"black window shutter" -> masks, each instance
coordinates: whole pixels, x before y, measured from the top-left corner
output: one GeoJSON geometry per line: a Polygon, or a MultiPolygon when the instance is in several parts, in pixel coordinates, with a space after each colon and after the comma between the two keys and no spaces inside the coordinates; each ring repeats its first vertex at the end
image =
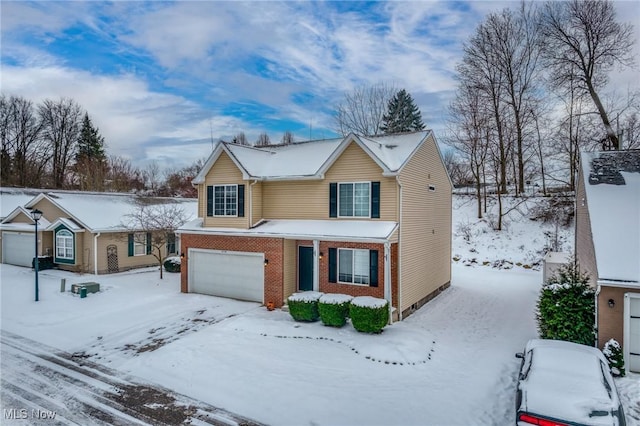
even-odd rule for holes
{"type": "Polygon", "coordinates": [[[338,187],[337,183],[330,183],[329,209],[329,217],[333,218],[337,217],[337,209],[338,191],[338,187]]]}
{"type": "Polygon", "coordinates": [[[151,254],[152,252],[152,245],[151,247],[152,239],[152,235],[149,231],[146,236],[146,254],[151,254]]]}
{"type": "Polygon", "coordinates": [[[371,218],[380,218],[380,182],[371,182],[371,218]]]}
{"type": "Polygon", "coordinates": [[[207,186],[207,211],[206,213],[208,217],[213,216],[214,198],[213,192],[214,194],[213,186],[207,186]]]}
{"type": "Polygon", "coordinates": [[[335,248],[330,248],[328,249],[329,255],[329,282],[334,283],[338,282],[337,281],[337,249],[335,248]]]}
{"type": "Polygon", "coordinates": [[[378,287],[378,250],[370,250],[369,254],[370,256],[370,272],[369,270],[370,286],[373,287],[378,287]]]}
{"type": "Polygon", "coordinates": [[[134,256],[134,237],[132,233],[131,233],[129,234],[128,235],[128,255],[129,257],[134,256]]]}
{"type": "Polygon", "coordinates": [[[237,190],[237,216],[240,217],[244,217],[245,196],[245,186],[244,184],[242,185],[238,185],[237,190]]]}

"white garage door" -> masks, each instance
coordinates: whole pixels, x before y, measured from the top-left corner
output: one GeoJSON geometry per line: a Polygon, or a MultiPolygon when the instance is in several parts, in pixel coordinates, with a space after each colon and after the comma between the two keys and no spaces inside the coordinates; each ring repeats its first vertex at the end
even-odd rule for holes
{"type": "Polygon", "coordinates": [[[189,292],[198,293],[263,303],[264,287],[264,255],[260,253],[237,252],[196,249],[189,249],[189,292]]]}
{"type": "Polygon", "coordinates": [[[2,263],[11,264],[21,266],[31,267],[33,258],[35,254],[35,238],[33,233],[2,232],[2,263]]]}
{"type": "Polygon", "coordinates": [[[628,352],[629,354],[627,362],[629,371],[640,372],[640,297],[629,297],[629,312],[628,325],[629,329],[628,336],[628,352]]]}

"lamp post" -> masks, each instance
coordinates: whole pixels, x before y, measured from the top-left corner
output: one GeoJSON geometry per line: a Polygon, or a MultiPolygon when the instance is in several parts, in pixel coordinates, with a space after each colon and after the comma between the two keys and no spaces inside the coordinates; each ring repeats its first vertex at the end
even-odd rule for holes
{"type": "Polygon", "coordinates": [[[34,261],[35,277],[35,299],[36,303],[39,299],[38,278],[39,267],[38,244],[38,222],[41,218],[43,213],[39,209],[34,209],[31,213],[33,219],[35,223],[35,257],[34,261]]]}

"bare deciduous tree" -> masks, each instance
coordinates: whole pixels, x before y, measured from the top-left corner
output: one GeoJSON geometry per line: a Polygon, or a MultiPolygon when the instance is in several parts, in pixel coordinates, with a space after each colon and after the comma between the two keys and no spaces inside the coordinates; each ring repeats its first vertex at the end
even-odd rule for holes
{"type": "Polygon", "coordinates": [[[270,139],[267,133],[263,132],[258,137],[256,141],[256,146],[267,146],[271,144],[270,139]]]}
{"type": "Polygon", "coordinates": [[[249,145],[248,139],[247,138],[244,132],[240,132],[232,139],[232,143],[238,144],[241,145],[249,145]]]}
{"type": "Polygon", "coordinates": [[[584,93],[588,93],[596,107],[607,136],[610,148],[620,149],[618,136],[612,126],[610,118],[598,92],[608,82],[608,73],[615,64],[629,66],[633,64],[632,47],[634,43],[632,25],[617,22],[613,2],[606,0],[572,0],[568,1],[547,2],[542,10],[540,17],[541,46],[544,59],[551,72],[551,81],[555,87],[566,87],[572,84],[584,93]]]}
{"type": "Polygon", "coordinates": [[[133,213],[126,215],[122,224],[128,231],[132,237],[135,243],[145,245],[150,248],[151,253],[156,259],[160,267],[160,278],[163,279],[163,263],[167,255],[166,251],[167,241],[175,235],[175,231],[186,222],[188,218],[184,210],[174,203],[159,204],[145,198],[141,198],[136,209],[133,213]]]}
{"type": "Polygon", "coordinates": [[[81,107],[73,100],[69,98],[62,98],[56,101],[47,99],[39,107],[39,113],[42,126],[42,132],[43,140],[48,144],[51,155],[51,170],[53,187],[58,188],[64,187],[66,183],[68,168],[74,156],[80,129],[80,121],[83,111],[81,107]]]}
{"type": "Polygon", "coordinates": [[[281,144],[286,145],[290,144],[294,142],[294,137],[292,132],[290,131],[285,131],[285,132],[282,137],[281,142],[281,144]]]}
{"type": "Polygon", "coordinates": [[[336,106],[335,116],[336,126],[336,131],[344,136],[351,132],[365,136],[372,136],[382,134],[381,127],[383,123],[383,118],[389,102],[396,92],[396,90],[392,85],[384,83],[379,83],[374,85],[365,85],[355,88],[353,91],[345,93],[342,102],[336,106]]]}

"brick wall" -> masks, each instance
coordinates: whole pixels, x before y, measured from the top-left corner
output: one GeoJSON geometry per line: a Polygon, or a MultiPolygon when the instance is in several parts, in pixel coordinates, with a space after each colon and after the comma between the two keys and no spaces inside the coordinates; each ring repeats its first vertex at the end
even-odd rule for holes
{"type": "MultiPolygon", "coordinates": [[[[265,259],[268,259],[268,264],[265,268],[264,299],[265,303],[273,302],[276,307],[282,306],[284,297],[283,292],[283,239],[274,238],[206,235],[190,234],[181,234],[181,249],[186,255],[189,248],[199,248],[204,249],[264,253],[265,259]]],[[[188,292],[188,256],[184,257],[181,266],[181,292],[188,292]]]]}

